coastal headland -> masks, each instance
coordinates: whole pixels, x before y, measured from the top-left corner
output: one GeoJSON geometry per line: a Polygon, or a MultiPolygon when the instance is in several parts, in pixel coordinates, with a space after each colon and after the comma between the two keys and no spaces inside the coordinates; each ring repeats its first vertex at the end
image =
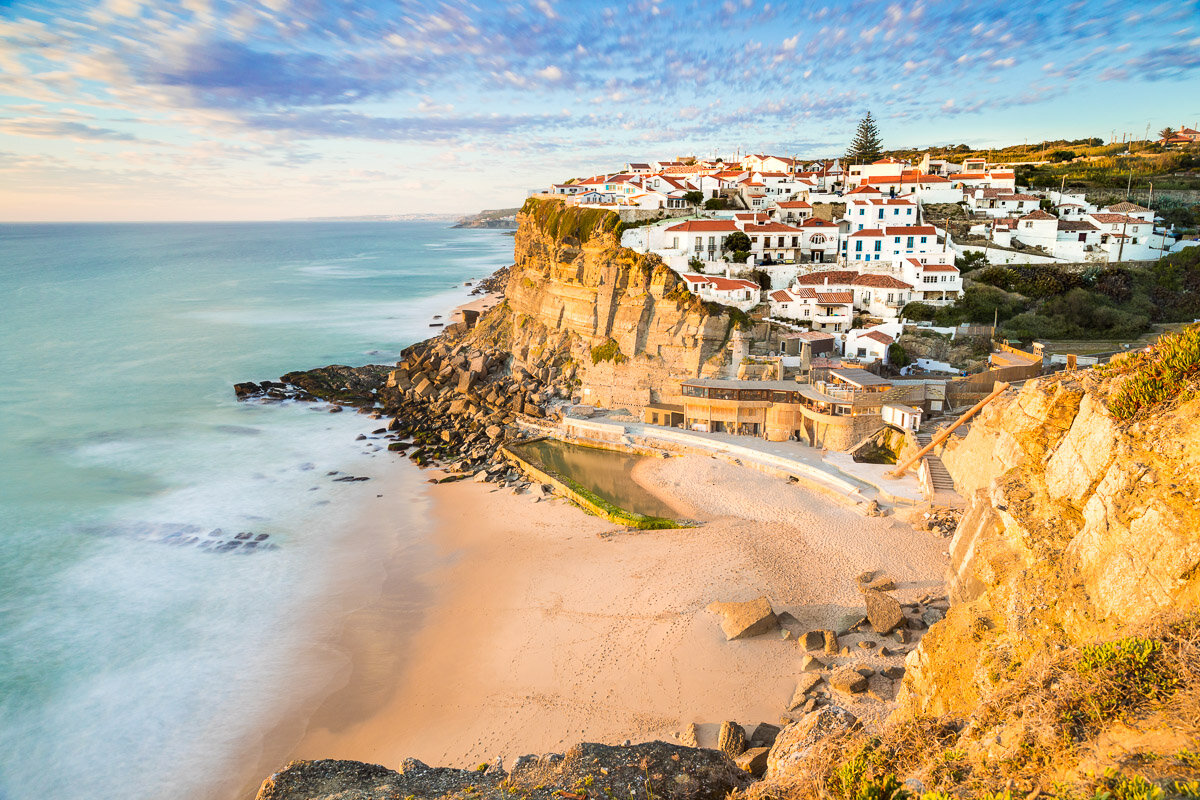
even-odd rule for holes
{"type": "MultiPolygon", "coordinates": [[[[1117,419],[1109,404],[1125,375],[1068,374],[1032,382],[999,398],[967,433],[942,445],[941,454],[968,503],[953,540],[911,527],[896,514],[874,516],[793,483],[716,458],[694,455],[644,460],[632,477],[698,526],[638,532],[589,516],[522,477],[504,459],[503,444],[551,429],[557,406],[589,396],[606,406],[645,407],[666,379],[715,373],[739,316],[701,303],[650,258],[619,248],[611,216],[534,202],[523,210],[504,300],[469,328],[463,323],[407,350],[395,368],[367,379],[361,410],[391,420],[373,434],[430,471],[440,562],[425,579],[434,596],[394,675],[372,673],[370,652],[388,648],[385,630],[360,630],[346,640],[353,666],[343,688],[309,717],[292,764],[263,783],[260,798],[591,796],[708,797],[743,789],[753,796],[816,797],[832,788],[852,796],[873,786],[950,790],[1006,785],[1036,795],[1053,780],[1093,786],[1097,774],[1128,767],[1130,754],[1153,754],[1163,779],[1196,777],[1185,754],[1199,742],[1191,687],[1200,670],[1195,648],[1196,556],[1189,510],[1169,498],[1197,493],[1190,478],[1139,484],[1142,475],[1194,475],[1195,400],[1168,409],[1154,421],[1117,419]],[[1161,689],[1125,697],[1122,654],[1141,647],[1161,689]],[[770,604],[747,639],[729,634],[760,597],[770,604]],[[1029,686],[1057,675],[1049,706],[1025,707],[1029,686]],[[1169,738],[1139,739],[1124,726],[1137,719],[1174,732],[1169,738]],[[358,685],[375,682],[372,709],[349,701],[358,685]],[[1156,520],[1153,553],[1142,545],[1148,514],[1156,520]]],[[[343,373],[315,370],[326,379],[285,381],[319,397],[322,383],[353,386],[343,373]]]]}

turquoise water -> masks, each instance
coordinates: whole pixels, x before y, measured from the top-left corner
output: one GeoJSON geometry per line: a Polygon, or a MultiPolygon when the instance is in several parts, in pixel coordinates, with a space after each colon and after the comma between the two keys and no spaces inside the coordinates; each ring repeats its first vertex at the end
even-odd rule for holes
{"type": "Polygon", "coordinates": [[[429,335],[431,318],[467,298],[463,285],[511,261],[512,239],[494,231],[451,230],[434,223],[244,223],[125,225],[0,225],[0,643],[0,799],[228,797],[218,776],[257,747],[263,730],[278,721],[299,695],[318,692],[328,678],[301,656],[354,598],[348,587],[374,574],[385,548],[422,546],[420,476],[355,436],[379,425],[366,417],[305,404],[236,404],[231,387],[235,381],[273,379],[289,370],[327,364],[390,363],[407,344],[429,335]],[[412,514],[396,522],[395,541],[356,541],[350,521],[382,490],[383,481],[336,483],[327,472],[389,477],[388,489],[412,494],[412,514]],[[169,544],[141,533],[180,526],[267,535],[277,549],[237,556],[169,544]]]}

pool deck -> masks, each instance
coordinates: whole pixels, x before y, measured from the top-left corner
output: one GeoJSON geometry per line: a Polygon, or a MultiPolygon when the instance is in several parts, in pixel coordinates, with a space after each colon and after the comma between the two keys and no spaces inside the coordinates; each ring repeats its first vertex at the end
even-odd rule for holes
{"type": "Polygon", "coordinates": [[[924,500],[917,479],[911,472],[899,480],[884,476],[892,465],[857,463],[846,453],[824,451],[796,442],[773,442],[763,439],[717,433],[704,433],[597,416],[589,418],[566,417],[558,427],[558,435],[569,440],[591,441],[600,444],[658,449],[673,452],[701,453],[725,458],[766,471],[793,476],[851,502],[865,504],[873,500],[881,504],[921,504],[924,500]]]}

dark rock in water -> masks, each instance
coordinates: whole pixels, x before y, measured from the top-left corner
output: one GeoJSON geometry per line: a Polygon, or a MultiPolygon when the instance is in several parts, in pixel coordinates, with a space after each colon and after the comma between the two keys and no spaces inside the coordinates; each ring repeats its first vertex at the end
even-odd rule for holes
{"type": "Polygon", "coordinates": [[[355,437],[356,442],[357,441],[367,440],[367,437],[365,434],[360,434],[355,437]]]}
{"type": "Polygon", "coordinates": [[[361,482],[370,480],[370,478],[366,476],[344,476],[333,479],[336,482],[361,482]]]}
{"type": "Polygon", "coordinates": [[[250,382],[234,383],[234,390],[237,397],[241,398],[258,394],[262,391],[257,383],[250,382]]]}
{"type": "Polygon", "coordinates": [[[226,425],[218,425],[213,428],[219,432],[240,435],[259,435],[263,432],[260,429],[246,426],[226,425]]]}
{"type": "Polygon", "coordinates": [[[339,413],[343,411],[342,407],[338,405],[333,405],[328,409],[329,413],[339,413]]]}
{"type": "Polygon", "coordinates": [[[332,365],[315,369],[286,373],[281,380],[323,400],[358,405],[374,405],[377,393],[384,384],[391,368],[379,365],[369,365],[355,368],[342,365],[332,365]]]}
{"type": "Polygon", "coordinates": [[[278,550],[278,545],[268,541],[269,534],[254,534],[250,532],[240,532],[232,537],[219,528],[208,530],[189,524],[154,523],[144,522],[122,524],[104,527],[96,526],[83,528],[84,532],[96,535],[116,536],[176,546],[189,546],[212,552],[223,552],[242,551],[243,545],[254,544],[253,550],[278,550]]]}
{"type": "Polygon", "coordinates": [[[652,797],[662,800],[723,800],[730,791],[746,788],[754,779],[720,752],[649,741],[631,746],[575,745],[565,755],[525,756],[518,758],[510,774],[494,764],[484,771],[430,767],[414,759],[405,759],[398,772],[377,765],[332,760],[292,762],[262,783],[256,800],[388,800],[507,796],[544,800],[579,797],[578,787],[587,783],[592,787],[587,796],[652,797]]]}

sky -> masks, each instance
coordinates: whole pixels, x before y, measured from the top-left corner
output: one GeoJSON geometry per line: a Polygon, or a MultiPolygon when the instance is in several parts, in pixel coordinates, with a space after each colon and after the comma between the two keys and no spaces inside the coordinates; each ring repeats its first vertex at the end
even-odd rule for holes
{"type": "Polygon", "coordinates": [[[1200,0],[1154,3],[987,0],[872,2],[638,0],[634,2],[410,2],[406,0],[179,0],[0,0],[0,220],[244,220],[388,214],[453,213],[519,205],[528,191],[555,181],[619,169],[626,161],[758,151],[811,158],[841,155],[866,111],[877,117],[885,147],[967,143],[977,148],[1053,138],[1153,136],[1161,127],[1200,123],[1200,0]]]}

